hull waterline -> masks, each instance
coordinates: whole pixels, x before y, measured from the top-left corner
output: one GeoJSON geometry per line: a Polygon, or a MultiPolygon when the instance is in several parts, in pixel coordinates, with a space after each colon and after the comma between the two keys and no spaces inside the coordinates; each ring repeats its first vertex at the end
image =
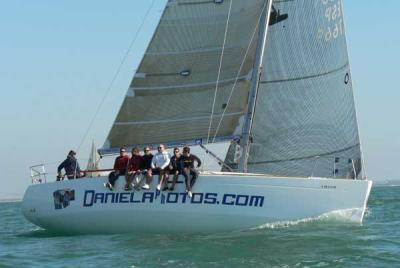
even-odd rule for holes
{"type": "Polygon", "coordinates": [[[185,193],[181,177],[174,191],[159,192],[155,190],[155,178],[151,190],[123,191],[124,177],[119,178],[114,191],[110,191],[102,185],[108,178],[83,179],[32,185],[26,191],[22,204],[22,212],[29,221],[47,230],[68,233],[113,233],[144,232],[216,232],[247,229],[271,223],[317,217],[323,214],[339,210],[357,210],[358,212],[353,221],[362,222],[372,184],[370,180],[349,180],[318,178],[280,178],[263,175],[249,175],[219,173],[215,174],[202,174],[196,182],[191,200],[185,193]]]}

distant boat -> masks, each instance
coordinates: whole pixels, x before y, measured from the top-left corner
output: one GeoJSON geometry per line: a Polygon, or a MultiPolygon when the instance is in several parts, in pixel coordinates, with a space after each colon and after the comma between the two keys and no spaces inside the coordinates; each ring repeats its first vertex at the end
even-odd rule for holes
{"type": "MultiPolygon", "coordinates": [[[[113,192],[104,188],[107,176],[47,183],[38,180],[26,190],[21,210],[28,220],[45,229],[70,233],[117,233],[143,231],[152,232],[214,232],[247,229],[270,223],[310,218],[338,210],[354,211],[354,218],[358,223],[362,221],[372,184],[364,175],[345,34],[342,1],[300,0],[285,1],[251,0],[242,1],[226,0],[203,1],[189,0],[169,0],[156,30],[130,86],[103,148],[98,151],[103,155],[112,155],[122,146],[132,147],[164,143],[170,147],[188,145],[194,149],[220,143],[229,148],[224,159],[214,160],[222,165],[219,172],[202,171],[193,189],[193,197],[189,198],[185,192],[183,183],[179,183],[174,191],[158,192],[154,185],[150,190],[123,191],[124,178],[119,179],[113,192]]],[[[44,169],[32,174],[34,178],[43,177],[44,169]]]]}

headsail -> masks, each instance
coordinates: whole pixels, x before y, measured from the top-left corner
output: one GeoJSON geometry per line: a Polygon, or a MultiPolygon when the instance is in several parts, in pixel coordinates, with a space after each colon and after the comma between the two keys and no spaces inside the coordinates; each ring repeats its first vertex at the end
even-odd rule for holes
{"type": "Polygon", "coordinates": [[[276,0],[272,11],[276,14],[271,17],[264,64],[264,72],[261,80],[252,132],[253,138],[248,166],[251,172],[265,172],[278,175],[298,176],[353,177],[355,172],[359,176],[361,169],[361,154],[346,41],[341,0],[302,0],[282,1],[276,0]]]}
{"type": "MultiPolygon", "coordinates": [[[[225,29],[230,5],[230,1],[169,0],[151,42],[137,71],[105,144],[104,149],[130,145],[183,142],[207,138],[211,113],[225,29]]],[[[266,0],[236,1],[232,0],[232,4],[218,91],[215,104],[215,111],[211,127],[211,138],[216,134],[217,138],[231,137],[235,135],[235,129],[240,134],[240,119],[245,112],[257,40],[251,38],[258,25],[262,10],[265,5],[266,0]],[[237,79],[237,83],[229,105],[227,103],[232,87],[237,79]],[[224,119],[217,134],[216,128],[225,109],[224,119]]]]}

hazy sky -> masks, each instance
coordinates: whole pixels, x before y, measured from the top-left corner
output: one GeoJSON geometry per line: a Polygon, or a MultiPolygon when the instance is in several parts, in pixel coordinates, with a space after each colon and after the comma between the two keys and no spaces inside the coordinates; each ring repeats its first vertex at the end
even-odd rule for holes
{"type": "MultiPolygon", "coordinates": [[[[97,0],[34,0],[0,0],[0,86],[1,90],[0,107],[0,162],[1,180],[0,198],[21,196],[30,182],[28,166],[39,163],[51,163],[49,172],[54,173],[58,162],[64,159],[68,150],[79,145],[131,42],[134,38],[153,0],[119,0],[115,1],[97,0]]],[[[399,161],[400,141],[400,128],[397,124],[400,113],[399,103],[400,95],[398,84],[400,56],[400,15],[400,0],[344,0],[348,43],[359,123],[367,174],[371,179],[400,179],[399,161]]],[[[166,0],[155,0],[153,5],[119,75],[103,105],[79,153],[81,165],[85,165],[92,138],[101,147],[117,113],[130,81],[147,45],[161,13],[166,0]]]]}

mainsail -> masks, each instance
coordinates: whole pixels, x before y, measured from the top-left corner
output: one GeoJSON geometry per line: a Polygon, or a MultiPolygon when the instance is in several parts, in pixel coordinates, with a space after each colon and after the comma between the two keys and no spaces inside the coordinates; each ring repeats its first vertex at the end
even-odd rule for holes
{"type": "Polygon", "coordinates": [[[342,0],[300,0],[282,1],[276,0],[273,7],[264,61],[264,68],[259,89],[252,133],[253,143],[250,150],[248,171],[290,176],[313,176],[353,178],[361,175],[361,154],[347,48],[345,35],[342,0]]]}
{"type": "Polygon", "coordinates": [[[167,4],[158,26],[133,80],[105,144],[104,149],[126,146],[161,143],[184,143],[195,140],[204,140],[209,136],[218,139],[232,138],[236,134],[240,134],[240,119],[245,113],[258,36],[254,34],[257,29],[262,11],[266,4],[266,0],[253,0],[249,1],[229,0],[170,0],[167,4]],[[221,56],[224,47],[224,52],[210,131],[210,114],[212,110],[221,56]],[[227,103],[234,83],[236,85],[228,106],[227,103]],[[222,114],[224,118],[218,127],[222,114]],[[229,15],[229,24],[226,23],[229,15]]]}

